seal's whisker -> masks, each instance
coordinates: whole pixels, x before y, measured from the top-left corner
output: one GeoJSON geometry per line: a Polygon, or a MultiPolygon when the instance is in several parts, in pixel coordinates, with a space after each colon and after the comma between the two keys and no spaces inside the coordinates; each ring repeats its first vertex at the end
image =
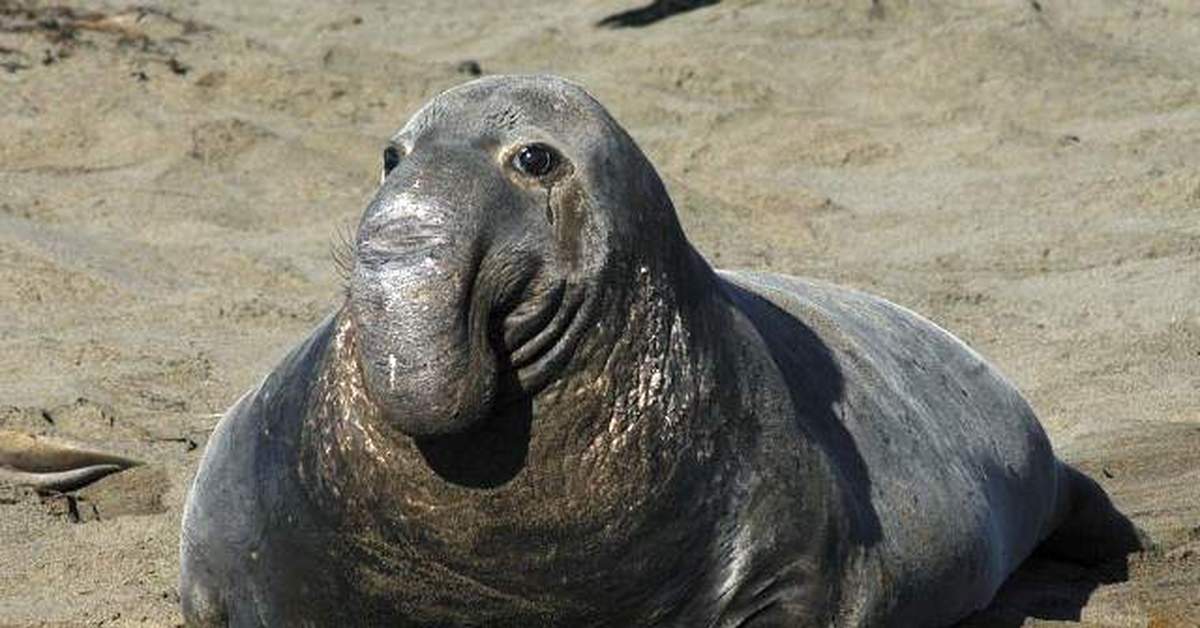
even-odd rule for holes
{"type": "Polygon", "coordinates": [[[353,228],[349,222],[343,222],[335,230],[334,241],[330,242],[330,255],[340,280],[341,287],[344,294],[349,295],[349,282],[355,258],[355,248],[353,236],[353,228]]]}

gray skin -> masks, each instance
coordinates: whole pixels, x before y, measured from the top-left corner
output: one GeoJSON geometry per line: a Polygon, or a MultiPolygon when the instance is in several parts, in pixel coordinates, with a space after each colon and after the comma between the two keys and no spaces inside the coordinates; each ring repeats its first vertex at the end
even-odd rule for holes
{"type": "Polygon", "coordinates": [[[688,242],[657,173],[625,131],[579,86],[551,76],[483,78],[445,92],[419,111],[392,140],[384,181],[363,215],[354,243],[345,303],[226,414],[211,438],[187,502],[183,525],[181,599],[189,625],[608,626],[935,626],[949,624],[987,604],[1003,581],[1037,547],[1077,560],[1098,561],[1137,549],[1139,537],[1096,484],[1057,460],[1031,409],[1009,382],[966,345],[916,314],[878,298],[818,282],[762,273],[714,271],[688,242]],[[548,146],[558,157],[543,175],[522,172],[513,157],[529,144],[548,146]]]}

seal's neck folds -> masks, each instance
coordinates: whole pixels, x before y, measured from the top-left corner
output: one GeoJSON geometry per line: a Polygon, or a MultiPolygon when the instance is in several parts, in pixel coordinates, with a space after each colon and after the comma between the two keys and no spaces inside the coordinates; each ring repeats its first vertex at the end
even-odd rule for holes
{"type": "MultiPolygon", "coordinates": [[[[405,539],[404,547],[420,548],[420,556],[404,559],[433,563],[486,583],[488,573],[521,574],[523,588],[578,592],[581,600],[596,595],[597,582],[624,604],[647,593],[632,588],[636,580],[618,578],[630,552],[656,544],[685,547],[697,526],[711,526],[734,505],[711,502],[717,496],[739,494],[725,486],[742,476],[742,459],[728,453],[742,449],[750,435],[741,398],[724,394],[722,380],[733,375],[721,334],[727,317],[710,269],[697,257],[698,267],[679,262],[674,268],[632,267],[618,295],[601,301],[594,326],[556,378],[528,400],[506,405],[483,423],[486,427],[431,444],[400,433],[370,397],[355,354],[361,339],[347,313],[338,315],[303,431],[301,477],[307,492],[331,517],[332,525],[353,529],[355,538],[405,539]]],[[[711,573],[704,563],[713,555],[699,547],[639,568],[661,583],[679,580],[685,574],[711,573]]],[[[683,598],[699,584],[688,581],[668,588],[683,598]]],[[[677,601],[645,602],[673,606],[677,601]]]]}

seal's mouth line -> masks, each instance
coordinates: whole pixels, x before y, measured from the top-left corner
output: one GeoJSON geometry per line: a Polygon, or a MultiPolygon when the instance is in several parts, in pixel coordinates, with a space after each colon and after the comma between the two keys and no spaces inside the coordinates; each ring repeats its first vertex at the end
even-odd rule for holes
{"type": "Polygon", "coordinates": [[[532,340],[539,332],[544,330],[554,316],[560,309],[564,297],[566,284],[565,280],[560,279],[532,311],[526,313],[511,315],[505,320],[502,340],[504,350],[510,352],[515,351],[532,340]]]}
{"type": "Polygon", "coordinates": [[[561,337],[566,333],[583,303],[585,294],[583,290],[579,290],[560,298],[558,306],[555,310],[553,318],[534,336],[511,352],[509,358],[512,368],[520,370],[532,363],[554,346],[561,337]]]}
{"type": "Polygon", "coordinates": [[[555,374],[560,373],[582,339],[590,331],[586,328],[591,325],[598,299],[590,298],[585,289],[581,289],[572,295],[564,305],[547,331],[552,332],[552,337],[546,340],[544,349],[529,357],[518,366],[514,363],[520,385],[526,392],[535,393],[549,381],[555,374]]]}

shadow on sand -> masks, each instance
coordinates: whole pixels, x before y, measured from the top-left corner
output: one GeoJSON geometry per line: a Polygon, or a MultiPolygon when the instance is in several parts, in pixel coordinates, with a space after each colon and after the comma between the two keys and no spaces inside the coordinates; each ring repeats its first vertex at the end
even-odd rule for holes
{"type": "Polygon", "coordinates": [[[1018,628],[1030,619],[1061,621],[1080,621],[1082,612],[1094,591],[1101,585],[1123,582],[1129,578],[1129,557],[1116,558],[1095,566],[1087,566],[1065,561],[1036,551],[1005,582],[989,606],[957,624],[957,628],[1018,628]]]}

